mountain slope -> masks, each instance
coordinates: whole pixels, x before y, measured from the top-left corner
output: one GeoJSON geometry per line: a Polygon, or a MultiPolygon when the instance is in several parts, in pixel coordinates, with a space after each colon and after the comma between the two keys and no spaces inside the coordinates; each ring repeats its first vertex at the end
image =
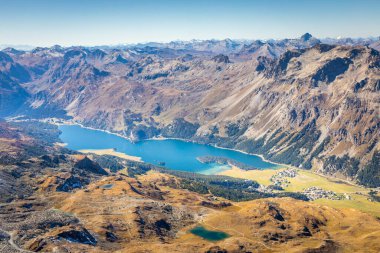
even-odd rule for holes
{"type": "Polygon", "coordinates": [[[28,97],[28,93],[21,87],[20,83],[30,80],[29,74],[27,70],[19,64],[14,62],[12,58],[6,53],[0,52],[0,117],[2,117],[16,112],[24,103],[28,97]]]}

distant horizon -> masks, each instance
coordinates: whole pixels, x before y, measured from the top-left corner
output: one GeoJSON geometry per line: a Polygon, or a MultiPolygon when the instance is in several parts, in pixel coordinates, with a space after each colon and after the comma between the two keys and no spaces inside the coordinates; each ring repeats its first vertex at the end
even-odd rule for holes
{"type": "MultiPolygon", "coordinates": [[[[31,50],[37,48],[50,48],[55,46],[59,46],[64,48],[77,47],[109,47],[128,46],[132,46],[148,44],[150,43],[165,44],[176,42],[188,42],[190,43],[194,41],[221,41],[225,40],[253,42],[251,41],[262,41],[264,42],[272,40],[296,39],[299,39],[303,35],[307,33],[304,33],[297,37],[269,38],[265,39],[255,38],[250,39],[248,38],[237,39],[235,38],[231,38],[215,39],[217,38],[203,39],[178,40],[164,41],[144,41],[133,43],[104,44],[102,45],[63,45],[57,44],[45,45],[11,44],[0,44],[0,50],[7,48],[13,48],[17,50],[31,50]],[[21,48],[30,48],[28,49],[19,49],[21,48]]],[[[379,39],[380,41],[380,36],[354,37],[343,37],[339,36],[335,37],[317,37],[311,34],[314,38],[321,40],[336,39],[336,40],[343,39],[352,39],[356,40],[363,39],[379,39]]]]}
{"type": "Polygon", "coordinates": [[[239,40],[252,38],[262,40],[288,38],[295,38],[307,32],[318,38],[329,38],[346,37],[357,38],[376,37],[380,36],[380,16],[377,12],[380,8],[380,1],[374,0],[294,0],[290,1],[274,0],[237,0],[233,1],[223,0],[185,0],[179,1],[169,0],[66,0],[0,0],[2,11],[0,18],[0,45],[27,45],[33,47],[49,47],[57,44],[65,47],[76,46],[82,46],[86,47],[154,42],[189,41],[193,39],[202,40],[232,38],[239,40]]]}

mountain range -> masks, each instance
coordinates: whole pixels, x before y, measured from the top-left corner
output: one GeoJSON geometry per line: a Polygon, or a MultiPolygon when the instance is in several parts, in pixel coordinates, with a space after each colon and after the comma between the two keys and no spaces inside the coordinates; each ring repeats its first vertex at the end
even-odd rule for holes
{"type": "Polygon", "coordinates": [[[299,38],[261,41],[217,40],[142,44],[110,47],[67,47],[55,46],[47,48],[39,47],[29,51],[6,48],[0,52],[0,117],[12,117],[17,116],[46,118],[51,117],[68,119],[90,127],[107,130],[124,135],[134,141],[160,136],[185,139],[260,154],[270,160],[357,182],[370,187],[380,187],[379,155],[380,117],[380,65],[379,40],[374,38],[364,39],[318,39],[307,33],[299,38]]]}

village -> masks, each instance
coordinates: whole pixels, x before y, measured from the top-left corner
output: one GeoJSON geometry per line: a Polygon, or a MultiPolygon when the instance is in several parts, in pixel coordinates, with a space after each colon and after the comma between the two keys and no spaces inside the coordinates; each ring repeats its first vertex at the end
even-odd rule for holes
{"type": "MultiPolygon", "coordinates": [[[[271,193],[275,191],[279,191],[283,190],[289,186],[290,184],[289,178],[293,178],[298,176],[298,170],[291,168],[284,170],[279,172],[273,175],[270,180],[273,184],[269,186],[264,186],[260,185],[258,191],[264,192],[271,193]]],[[[320,187],[314,186],[310,186],[312,187],[305,188],[301,193],[307,196],[309,200],[325,199],[334,200],[351,199],[350,195],[346,194],[342,195],[339,195],[332,191],[325,190],[320,187]]]]}

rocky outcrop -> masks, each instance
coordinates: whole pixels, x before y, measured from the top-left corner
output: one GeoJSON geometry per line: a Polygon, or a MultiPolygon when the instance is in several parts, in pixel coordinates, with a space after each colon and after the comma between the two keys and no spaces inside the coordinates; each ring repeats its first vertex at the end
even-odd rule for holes
{"type": "Polygon", "coordinates": [[[163,129],[162,130],[162,134],[167,137],[173,137],[185,139],[189,139],[193,137],[196,133],[197,129],[199,128],[199,124],[189,122],[182,118],[176,118],[178,119],[174,119],[172,123],[168,125],[163,129]]]}
{"type": "Polygon", "coordinates": [[[175,237],[177,232],[183,227],[193,223],[193,218],[191,214],[186,212],[186,211],[170,205],[164,205],[156,203],[152,203],[151,205],[147,205],[143,207],[137,207],[135,212],[137,216],[136,222],[139,227],[139,233],[142,238],[157,237],[163,240],[175,237]]]}
{"type": "Polygon", "coordinates": [[[212,60],[218,63],[230,63],[229,57],[225,55],[221,54],[219,54],[212,58],[212,60]]]}
{"type": "Polygon", "coordinates": [[[281,56],[278,61],[278,63],[274,66],[276,66],[274,72],[275,74],[280,75],[280,74],[285,72],[291,59],[294,58],[298,57],[305,51],[301,50],[296,50],[292,51],[287,51],[283,54],[281,56]]]}
{"type": "Polygon", "coordinates": [[[83,187],[86,183],[87,182],[83,182],[83,180],[79,177],[73,176],[73,175],[63,181],[62,183],[57,186],[56,190],[58,191],[69,192],[75,189],[79,189],[83,187]]]}
{"type": "Polygon", "coordinates": [[[300,38],[302,41],[306,41],[310,40],[313,36],[309,33],[305,33],[305,34],[300,37],[300,38]]]}
{"type": "Polygon", "coordinates": [[[86,157],[76,162],[78,163],[75,163],[74,167],[80,170],[82,170],[96,174],[101,175],[108,175],[108,173],[97,163],[93,161],[87,157],[86,157]]]}
{"type": "Polygon", "coordinates": [[[318,82],[324,82],[328,84],[332,82],[336,79],[338,75],[344,74],[347,70],[352,62],[349,58],[336,58],[328,62],[318,70],[312,78],[313,82],[314,82],[314,86],[318,86],[318,82]]]}
{"type": "Polygon", "coordinates": [[[216,203],[208,201],[202,201],[201,204],[203,206],[211,208],[220,209],[225,208],[231,206],[232,206],[232,204],[228,202],[224,202],[216,203]]]}
{"type": "Polygon", "coordinates": [[[91,234],[87,229],[84,228],[80,230],[73,229],[62,232],[57,235],[58,238],[60,239],[64,239],[70,242],[75,243],[79,243],[86,244],[94,246],[97,244],[97,241],[91,234]]]}

